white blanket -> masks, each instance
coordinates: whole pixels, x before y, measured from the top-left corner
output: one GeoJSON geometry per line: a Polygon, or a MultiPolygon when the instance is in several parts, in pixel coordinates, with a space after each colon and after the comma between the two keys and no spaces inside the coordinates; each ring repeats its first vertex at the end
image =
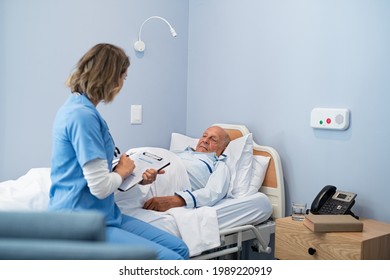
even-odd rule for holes
{"type": "Polygon", "coordinates": [[[175,220],[182,238],[188,246],[190,253],[190,257],[195,256],[200,254],[204,251],[220,246],[220,237],[216,210],[211,207],[202,207],[194,209],[188,209],[179,207],[181,208],[170,208],[167,212],[174,217],[175,220]]]}
{"type": "MultiPolygon", "coordinates": [[[[126,192],[116,192],[116,201],[123,213],[136,217],[147,222],[151,222],[154,216],[153,211],[140,209],[146,200],[155,196],[169,196],[180,190],[190,189],[189,179],[185,167],[180,158],[170,151],[165,149],[152,147],[144,147],[127,151],[127,153],[138,151],[148,151],[160,156],[169,161],[170,165],[165,168],[165,174],[159,175],[154,183],[148,186],[144,186],[138,185],[126,192]]],[[[211,207],[202,207],[194,209],[188,209],[183,207],[169,209],[166,213],[174,217],[177,227],[177,231],[170,229],[171,233],[181,237],[188,247],[190,252],[190,256],[195,256],[206,250],[220,246],[220,236],[216,210],[211,207]]],[[[160,228],[167,230],[164,224],[160,228]]]]}
{"type": "Polygon", "coordinates": [[[46,210],[49,202],[49,192],[51,184],[50,175],[50,168],[32,168],[24,175],[15,180],[11,180],[0,182],[0,210],[5,211],[42,211],[46,210]]]}
{"type": "MultiPolygon", "coordinates": [[[[180,159],[173,153],[165,149],[147,147],[149,148],[136,148],[147,150],[159,155],[169,160],[171,164],[165,170],[165,174],[159,175],[153,184],[145,186],[138,185],[126,192],[116,192],[115,197],[118,205],[124,214],[130,215],[153,224],[154,219],[161,221],[161,213],[149,210],[142,209],[143,203],[148,199],[154,196],[158,196],[173,195],[175,191],[191,188],[185,168],[180,159]]],[[[176,225],[172,225],[172,219],[163,220],[167,225],[163,223],[155,225],[181,238],[189,247],[191,257],[203,251],[214,248],[220,245],[219,230],[216,211],[211,207],[203,207],[195,209],[188,209],[182,207],[169,210],[165,214],[173,218],[176,225]]],[[[9,211],[13,210],[34,211],[43,211],[47,209],[49,198],[49,192],[51,184],[50,175],[50,168],[33,168],[24,175],[15,180],[0,182],[0,210],[9,211]]]]}

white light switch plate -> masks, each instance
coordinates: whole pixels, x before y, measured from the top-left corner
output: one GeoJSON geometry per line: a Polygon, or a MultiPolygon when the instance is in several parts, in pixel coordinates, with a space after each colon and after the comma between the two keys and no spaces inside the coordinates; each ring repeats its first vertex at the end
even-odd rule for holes
{"type": "Polygon", "coordinates": [[[131,105],[131,124],[142,124],[142,105],[131,105]]]}
{"type": "Polygon", "coordinates": [[[344,130],[348,128],[349,126],[350,113],[348,109],[344,108],[314,108],[311,112],[311,116],[310,123],[311,127],[321,129],[325,129],[344,130]]]}

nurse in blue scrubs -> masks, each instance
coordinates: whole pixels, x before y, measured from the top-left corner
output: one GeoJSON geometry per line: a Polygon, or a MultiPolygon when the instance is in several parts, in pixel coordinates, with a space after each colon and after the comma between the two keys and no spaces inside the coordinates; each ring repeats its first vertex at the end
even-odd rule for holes
{"type": "MultiPolygon", "coordinates": [[[[188,248],[182,240],[149,224],[132,217],[123,215],[114,200],[114,193],[125,178],[131,174],[135,167],[134,163],[127,155],[122,155],[117,166],[113,170],[112,166],[115,150],[115,146],[106,123],[96,108],[100,102],[108,103],[112,102],[121,89],[126,78],[130,62],[128,57],[122,49],[110,44],[98,44],[90,49],[79,61],[75,70],[68,79],[67,83],[72,93],[58,112],[55,119],[52,134],[51,185],[49,209],[63,211],[63,210],[82,211],[92,210],[101,212],[106,217],[108,242],[132,244],[139,246],[152,247],[157,253],[158,259],[188,259],[188,248]]],[[[142,184],[151,184],[156,178],[158,171],[151,169],[144,172],[142,184]]]]}

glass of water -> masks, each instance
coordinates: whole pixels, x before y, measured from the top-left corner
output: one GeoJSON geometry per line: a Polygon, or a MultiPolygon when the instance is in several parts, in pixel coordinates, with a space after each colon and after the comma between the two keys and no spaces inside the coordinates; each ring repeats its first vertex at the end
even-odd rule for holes
{"type": "Polygon", "coordinates": [[[292,220],[299,221],[303,221],[305,216],[306,210],[306,203],[302,203],[294,202],[292,204],[292,220]]]}

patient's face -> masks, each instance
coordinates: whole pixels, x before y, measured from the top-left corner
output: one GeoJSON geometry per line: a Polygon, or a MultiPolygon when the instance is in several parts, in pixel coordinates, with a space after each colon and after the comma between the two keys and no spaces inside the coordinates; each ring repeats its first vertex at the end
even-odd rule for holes
{"type": "Polygon", "coordinates": [[[201,152],[215,152],[217,156],[221,155],[224,150],[226,146],[225,142],[226,132],[220,127],[216,126],[212,126],[207,129],[206,130],[202,135],[198,142],[196,147],[196,151],[201,152]]]}

